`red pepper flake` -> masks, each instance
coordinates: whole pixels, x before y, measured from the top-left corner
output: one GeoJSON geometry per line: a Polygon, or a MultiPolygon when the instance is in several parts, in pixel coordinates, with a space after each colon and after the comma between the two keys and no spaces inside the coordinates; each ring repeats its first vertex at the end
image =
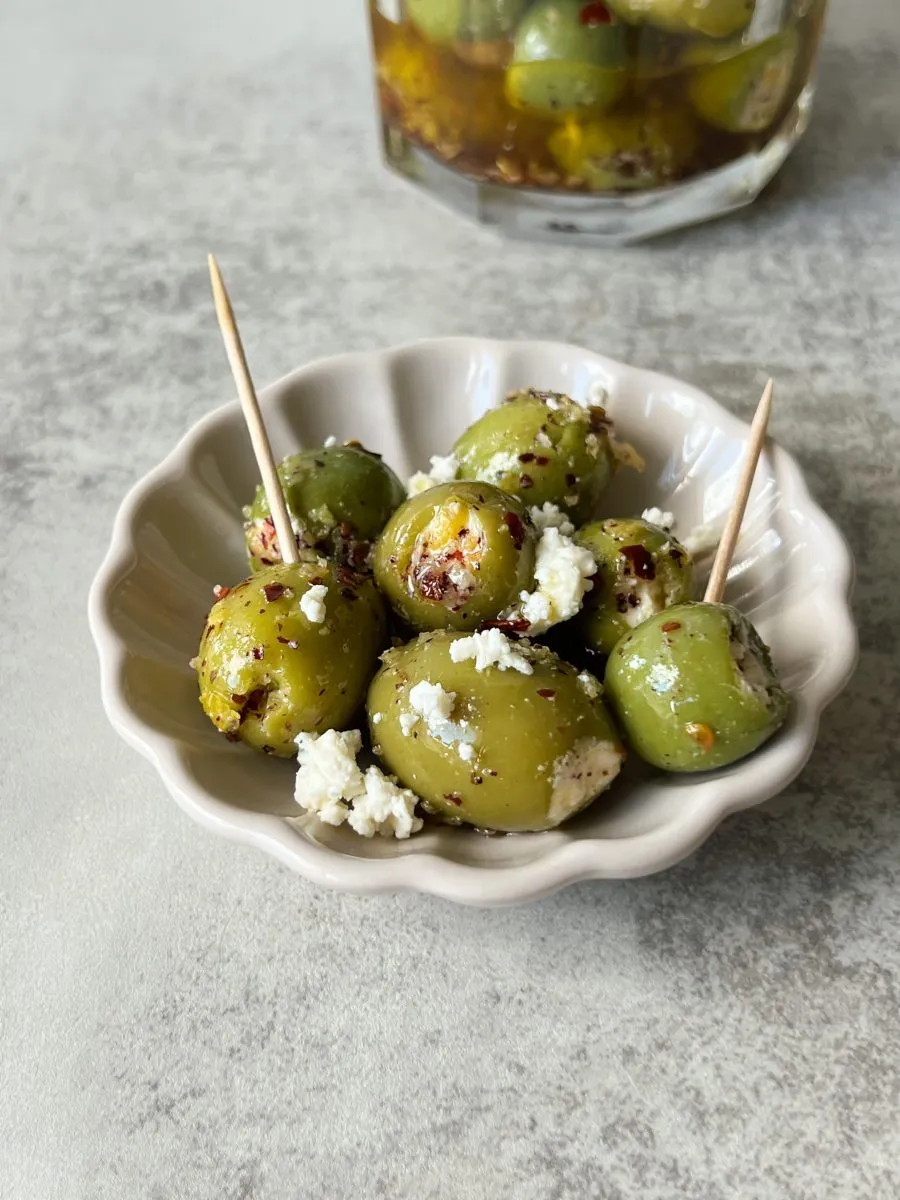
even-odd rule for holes
{"type": "Polygon", "coordinates": [[[535,460],[535,454],[530,452],[519,454],[518,459],[521,463],[529,463],[535,460]]]}
{"type": "Polygon", "coordinates": [[[672,546],[668,552],[669,556],[676,564],[680,565],[684,557],[684,555],[682,551],[672,546]]]}
{"type": "Polygon", "coordinates": [[[525,527],[520,517],[515,512],[506,512],[503,518],[504,522],[509,530],[514,542],[516,549],[521,549],[526,537],[526,532],[525,527]]]}
{"type": "Polygon", "coordinates": [[[530,623],[523,617],[509,619],[489,621],[484,623],[484,628],[497,628],[504,632],[514,634],[527,633],[530,628],[530,623]]]}
{"type": "Polygon", "coordinates": [[[550,460],[547,456],[539,455],[541,456],[537,456],[535,461],[537,466],[544,466],[548,464],[550,460]]]}
{"type": "Polygon", "coordinates": [[[463,802],[461,797],[458,793],[452,792],[450,793],[445,793],[443,797],[455,805],[461,806],[463,802]]]}
{"type": "Polygon", "coordinates": [[[279,599],[284,593],[286,589],[284,585],[280,583],[270,583],[264,585],[263,589],[267,602],[271,603],[279,599]]]}
{"type": "Polygon", "coordinates": [[[292,649],[299,649],[297,640],[287,639],[278,635],[277,642],[281,644],[286,645],[292,649]]]}
{"type": "Polygon", "coordinates": [[[685,733],[698,743],[703,753],[709,753],[715,744],[716,738],[714,731],[707,725],[703,723],[691,722],[685,725],[685,733]]]}
{"type": "Polygon", "coordinates": [[[339,534],[345,539],[349,539],[354,532],[353,527],[350,523],[345,521],[339,525],[339,534]]]}
{"type": "Polygon", "coordinates": [[[534,482],[531,476],[527,474],[521,474],[519,478],[519,486],[523,489],[529,489],[534,486],[534,482]]]}
{"type": "Polygon", "coordinates": [[[656,570],[652,556],[646,548],[639,544],[621,547],[620,554],[627,559],[635,575],[639,578],[646,580],[653,580],[656,576],[656,570]]]}
{"type": "Polygon", "coordinates": [[[220,601],[229,595],[231,590],[230,587],[216,584],[213,588],[213,593],[216,601],[220,601]]]}
{"type": "Polygon", "coordinates": [[[661,626],[661,631],[665,633],[670,633],[681,628],[681,623],[676,621],[669,621],[661,626]]]}
{"type": "Polygon", "coordinates": [[[418,591],[427,599],[441,602],[451,586],[449,575],[445,572],[424,572],[416,580],[418,591]]]}
{"type": "Polygon", "coordinates": [[[321,576],[317,576],[309,579],[310,586],[316,586],[324,584],[324,580],[321,576]]]}
{"type": "Polygon", "coordinates": [[[538,689],[537,693],[540,697],[548,699],[555,699],[556,695],[556,690],[544,688],[542,689],[538,689]]]}
{"type": "Polygon", "coordinates": [[[230,698],[235,705],[241,706],[245,704],[248,698],[246,694],[237,693],[233,693],[230,698]]]}
{"type": "Polygon", "coordinates": [[[254,660],[259,661],[263,658],[264,652],[264,646],[255,646],[252,650],[252,656],[254,660]]]}

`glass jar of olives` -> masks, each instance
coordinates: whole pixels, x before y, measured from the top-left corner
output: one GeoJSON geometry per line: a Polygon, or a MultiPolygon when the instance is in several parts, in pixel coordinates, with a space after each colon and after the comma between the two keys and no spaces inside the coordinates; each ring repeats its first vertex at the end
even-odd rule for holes
{"type": "Polygon", "coordinates": [[[515,234],[607,243],[628,242],[720,214],[751,202],[777,171],[807,126],[816,58],[827,0],[369,0],[385,154],[389,165],[460,209],[515,234]]]}

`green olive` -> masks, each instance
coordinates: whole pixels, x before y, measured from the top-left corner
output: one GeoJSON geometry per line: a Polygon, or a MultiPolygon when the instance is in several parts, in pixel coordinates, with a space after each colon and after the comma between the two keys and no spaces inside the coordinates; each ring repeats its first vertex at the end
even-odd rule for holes
{"type": "Polygon", "coordinates": [[[709,124],[733,133],[760,133],[770,126],[784,105],[793,81],[800,47],[798,35],[795,29],[787,29],[773,38],[697,72],[689,85],[689,95],[696,112],[709,124]]]}
{"type": "Polygon", "coordinates": [[[507,36],[512,31],[528,4],[529,0],[406,0],[405,8],[409,19],[424,36],[435,42],[488,43],[507,36]]]}
{"type": "Polygon", "coordinates": [[[731,606],[702,603],[680,604],[652,617],[620,640],[609,657],[605,678],[606,693],[633,750],[648,762],[667,771],[697,772],[730,765],[751,753],[773,735],[785,719],[790,703],[776,676],[769,649],[749,621],[731,606]]]}
{"type": "Polygon", "coordinates": [[[609,7],[623,20],[639,24],[646,23],[673,33],[695,33],[716,38],[730,37],[748,27],[754,12],[757,0],[607,0],[609,7]]]}
{"type": "Polygon", "coordinates": [[[520,498],[529,507],[551,502],[557,505],[579,522],[594,516],[599,499],[613,476],[616,459],[610,435],[611,425],[602,407],[584,407],[562,394],[531,389],[511,394],[501,406],[489,410],[457,440],[453,452],[458,460],[460,478],[485,480],[520,498]]]}
{"type": "MultiPolygon", "coordinates": [[[[278,469],[299,549],[312,549],[354,569],[365,569],[369,564],[372,543],[391,514],[404,499],[405,491],[399,479],[377,454],[353,443],[305,450],[285,459],[278,469]]],[[[245,538],[251,570],[258,570],[282,560],[264,489],[260,486],[251,505],[245,511],[245,538]]]]}
{"type": "Polygon", "coordinates": [[[294,755],[296,734],[344,727],[361,705],[386,637],[386,610],[371,578],[321,559],[296,565],[279,564],[262,570],[230,589],[222,589],[208,616],[195,662],[203,709],[219,731],[254,748],[285,758],[294,755]]]}
{"type": "Polygon", "coordinates": [[[548,146],[561,168],[570,176],[582,180],[595,191],[640,190],[670,184],[682,174],[695,152],[698,144],[696,120],[690,110],[674,108],[639,115],[611,116],[600,122],[563,126],[551,135],[548,146]]]}
{"type": "Polygon", "coordinates": [[[672,605],[690,600],[692,589],[692,562],[689,554],[670,534],[642,519],[609,519],[586,526],[575,535],[575,541],[590,550],[599,568],[591,591],[586,594],[583,610],[575,620],[587,646],[601,654],[608,655],[620,637],[649,617],[672,605]]]}
{"type": "Polygon", "coordinates": [[[537,535],[526,510],[519,500],[486,483],[445,483],[411,498],[397,510],[384,529],[376,545],[374,570],[378,585],[398,615],[415,630],[448,628],[471,631],[496,618],[532,586],[537,535]]]}
{"type": "Polygon", "coordinates": [[[538,0],[523,19],[516,30],[512,59],[506,75],[506,94],[514,107],[541,116],[551,117],[605,111],[619,99],[626,87],[626,28],[601,5],[586,4],[583,0],[538,0]]]}
{"type": "Polygon", "coordinates": [[[390,771],[421,797],[426,809],[450,821],[498,831],[514,832],[551,829],[584,808],[609,786],[621,767],[625,752],[601,698],[601,687],[594,677],[579,672],[545,647],[525,642],[509,643],[497,629],[472,638],[445,630],[423,635],[407,645],[388,651],[369,691],[367,707],[374,749],[390,771]],[[471,657],[454,660],[454,654],[486,635],[502,641],[526,670],[478,665],[471,657]],[[423,692],[425,700],[444,700],[444,713],[432,717],[418,695],[423,692]]]}

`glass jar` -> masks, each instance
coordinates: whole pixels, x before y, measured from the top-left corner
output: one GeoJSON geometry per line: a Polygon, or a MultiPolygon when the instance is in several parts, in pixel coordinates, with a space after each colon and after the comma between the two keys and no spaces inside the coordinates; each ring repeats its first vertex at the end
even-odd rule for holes
{"type": "Polygon", "coordinates": [[[385,154],[388,164],[429,191],[479,219],[518,234],[587,242],[624,243],[718,215],[751,202],[777,171],[808,124],[816,58],[827,0],[369,0],[385,154]]]}

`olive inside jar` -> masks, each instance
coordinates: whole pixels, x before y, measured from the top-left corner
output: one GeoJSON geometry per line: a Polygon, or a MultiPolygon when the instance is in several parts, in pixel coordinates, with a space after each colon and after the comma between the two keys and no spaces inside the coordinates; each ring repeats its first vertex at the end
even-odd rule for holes
{"type": "Polygon", "coordinates": [[[370,0],[374,54],[387,162],[431,191],[508,229],[586,241],[629,242],[751,202],[777,170],[807,125],[817,53],[827,0],[370,0]]]}

